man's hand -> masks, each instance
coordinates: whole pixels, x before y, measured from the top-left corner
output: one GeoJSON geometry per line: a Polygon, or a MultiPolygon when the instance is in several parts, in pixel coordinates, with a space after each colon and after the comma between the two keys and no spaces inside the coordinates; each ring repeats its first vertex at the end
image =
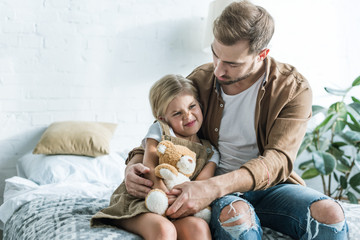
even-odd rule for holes
{"type": "Polygon", "coordinates": [[[178,196],[177,197],[174,202],[174,197],[169,198],[169,204],[171,204],[166,213],[166,215],[172,218],[177,218],[191,215],[210,205],[215,199],[233,192],[245,192],[253,190],[255,184],[252,176],[247,169],[240,168],[240,169],[204,180],[187,182],[177,185],[170,191],[168,195],[178,196]]]}
{"type": "Polygon", "coordinates": [[[125,170],[125,185],[128,192],[130,194],[136,197],[141,198],[145,198],[150,190],[153,184],[153,182],[143,177],[143,175],[149,172],[150,170],[149,168],[145,166],[141,163],[136,163],[134,164],[128,164],[125,170]]]}
{"type": "Polygon", "coordinates": [[[171,205],[165,214],[171,218],[177,218],[186,216],[191,215],[201,210],[209,205],[212,201],[216,199],[215,191],[214,190],[209,183],[208,185],[206,181],[193,181],[189,182],[186,182],[182,184],[174,186],[174,187],[169,194],[178,196],[174,202],[174,198],[169,199],[169,203],[171,205]]]}

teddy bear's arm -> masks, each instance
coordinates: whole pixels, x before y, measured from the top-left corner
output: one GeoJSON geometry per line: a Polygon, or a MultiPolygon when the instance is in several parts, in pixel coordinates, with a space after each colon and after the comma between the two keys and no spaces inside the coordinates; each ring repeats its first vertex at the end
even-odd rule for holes
{"type": "Polygon", "coordinates": [[[143,164],[150,169],[149,173],[145,174],[145,176],[144,177],[152,181],[154,184],[152,188],[158,188],[164,191],[164,192],[168,192],[168,190],[162,180],[155,176],[155,168],[158,164],[159,160],[159,158],[157,154],[157,147],[158,143],[155,139],[148,138],[146,141],[145,151],[144,155],[143,164]]]}

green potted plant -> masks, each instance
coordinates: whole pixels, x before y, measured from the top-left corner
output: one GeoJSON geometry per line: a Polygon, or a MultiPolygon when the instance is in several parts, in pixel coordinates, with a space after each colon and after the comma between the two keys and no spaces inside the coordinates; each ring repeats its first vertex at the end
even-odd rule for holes
{"type": "Polygon", "coordinates": [[[346,198],[352,203],[359,203],[355,193],[360,193],[360,100],[354,96],[351,97],[352,102],[348,104],[344,102],[351,89],[360,85],[360,76],[353,81],[351,86],[343,90],[324,88],[328,93],[340,97],[340,101],[335,102],[328,108],[316,105],[312,107],[313,113],[313,117],[319,114],[324,114],[324,120],[312,129],[307,132],[299,150],[298,156],[304,154],[305,158],[299,165],[299,169],[303,171],[302,176],[303,179],[309,179],[317,177],[321,178],[323,188],[323,192],[327,195],[339,200],[346,198]]]}

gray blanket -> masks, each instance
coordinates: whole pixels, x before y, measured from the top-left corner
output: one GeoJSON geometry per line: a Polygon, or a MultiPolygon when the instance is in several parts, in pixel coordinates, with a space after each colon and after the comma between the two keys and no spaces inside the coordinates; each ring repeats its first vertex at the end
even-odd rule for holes
{"type": "MultiPolygon", "coordinates": [[[[126,240],[138,240],[143,239],[136,235],[117,228],[108,227],[106,228],[90,228],[89,222],[91,217],[98,211],[108,205],[108,200],[104,200],[92,198],[82,198],[52,197],[40,197],[21,206],[12,216],[5,225],[4,232],[4,240],[35,240],[64,239],[69,240],[73,239],[98,240],[102,239],[113,240],[117,239],[126,240]]],[[[350,239],[358,239],[358,230],[360,206],[358,205],[345,204],[345,210],[348,214],[347,218],[350,229],[350,239]]],[[[292,239],[269,229],[264,228],[264,234],[263,239],[292,239]]]]}
{"type": "Polygon", "coordinates": [[[74,239],[97,240],[104,239],[113,240],[117,239],[130,240],[140,240],[140,237],[117,228],[90,228],[89,222],[92,215],[102,208],[108,205],[109,201],[89,198],[76,198],[54,197],[48,197],[44,198],[38,198],[25,204],[15,212],[5,225],[4,232],[4,240],[39,240],[60,239],[69,240],[74,239]]]}

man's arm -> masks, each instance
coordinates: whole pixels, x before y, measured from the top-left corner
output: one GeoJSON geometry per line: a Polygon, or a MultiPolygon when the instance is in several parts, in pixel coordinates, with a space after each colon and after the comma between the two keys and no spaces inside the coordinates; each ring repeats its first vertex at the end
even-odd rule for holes
{"type": "Polygon", "coordinates": [[[166,213],[170,218],[177,218],[187,216],[195,213],[209,205],[214,200],[227,194],[234,192],[244,192],[251,191],[254,187],[254,182],[253,177],[248,170],[242,168],[237,170],[205,180],[187,182],[175,186],[169,193],[178,196],[168,209],[166,213]]]}
{"type": "Polygon", "coordinates": [[[142,164],[143,159],[143,155],[141,154],[136,154],[129,160],[125,169],[125,185],[128,192],[130,194],[136,197],[141,198],[145,198],[148,193],[151,189],[153,182],[143,177],[144,174],[149,173],[150,169],[142,164]]]}

